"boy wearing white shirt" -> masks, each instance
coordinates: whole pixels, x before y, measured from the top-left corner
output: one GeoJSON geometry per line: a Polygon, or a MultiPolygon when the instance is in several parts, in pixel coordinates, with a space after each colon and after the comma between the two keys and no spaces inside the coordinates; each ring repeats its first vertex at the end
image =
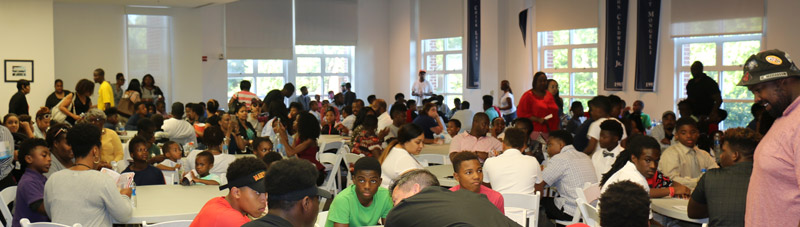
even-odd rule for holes
{"type": "Polygon", "coordinates": [[[536,185],[536,191],[543,191],[544,185],[549,185],[557,189],[561,197],[543,197],[540,206],[544,208],[548,218],[560,220],[571,220],[577,207],[577,203],[575,202],[578,197],[577,193],[574,189],[583,187],[585,183],[598,183],[590,157],[572,147],[573,137],[569,132],[562,130],[550,132],[547,143],[547,153],[549,157],[542,172],[542,182],[536,185]]]}
{"type": "Polygon", "coordinates": [[[600,137],[600,125],[607,120],[614,120],[623,128],[622,135],[618,140],[625,140],[627,137],[623,124],[617,119],[610,115],[612,108],[609,98],[604,96],[597,96],[589,101],[590,113],[592,119],[595,119],[590,125],[587,133],[588,143],[584,149],[583,152],[590,156],[591,156],[596,152],[602,150],[598,144],[600,137]]]}
{"type": "Polygon", "coordinates": [[[533,194],[535,191],[535,185],[541,182],[541,169],[539,163],[535,157],[523,155],[521,152],[524,148],[527,137],[523,130],[516,128],[509,128],[506,133],[503,143],[503,151],[501,155],[486,160],[483,167],[483,171],[484,175],[483,182],[491,184],[491,188],[496,191],[502,193],[518,193],[533,194]]]}
{"type": "MultiPolygon", "coordinates": [[[[650,189],[648,184],[647,179],[652,177],[656,172],[661,153],[660,148],[660,144],[654,138],[647,136],[635,136],[631,141],[629,147],[626,151],[622,152],[607,174],[603,175],[601,182],[601,194],[607,190],[613,183],[624,181],[630,181],[642,187],[649,194],[650,189]]],[[[652,211],[648,217],[653,218],[652,211]]],[[[674,192],[670,192],[670,196],[673,196],[674,192]]]]}
{"type": "Polygon", "coordinates": [[[603,174],[609,171],[617,158],[624,149],[619,144],[620,139],[624,131],[621,126],[614,121],[604,121],[600,126],[601,130],[599,138],[598,147],[600,150],[593,153],[591,157],[595,170],[598,179],[601,179],[603,174]]]}

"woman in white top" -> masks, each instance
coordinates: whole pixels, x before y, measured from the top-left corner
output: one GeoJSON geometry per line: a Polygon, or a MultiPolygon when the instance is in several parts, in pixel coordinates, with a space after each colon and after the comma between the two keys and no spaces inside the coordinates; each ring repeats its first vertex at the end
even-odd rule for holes
{"type": "Polygon", "coordinates": [[[510,124],[516,117],[516,107],[514,103],[514,98],[513,93],[510,87],[508,79],[501,81],[501,90],[504,92],[502,97],[499,100],[499,105],[500,113],[507,124],[510,124]]]}
{"type": "Polygon", "coordinates": [[[398,132],[397,139],[390,143],[381,155],[379,159],[381,163],[381,169],[382,187],[389,188],[400,175],[410,170],[424,168],[415,158],[414,155],[419,155],[423,147],[424,136],[422,128],[414,124],[409,124],[402,125],[398,132]]]}

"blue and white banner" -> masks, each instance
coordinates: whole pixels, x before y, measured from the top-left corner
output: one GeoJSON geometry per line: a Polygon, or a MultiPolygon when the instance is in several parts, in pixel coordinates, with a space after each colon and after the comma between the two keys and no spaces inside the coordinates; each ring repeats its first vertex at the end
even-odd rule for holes
{"type": "Polygon", "coordinates": [[[607,0],[606,3],[607,12],[606,17],[606,23],[605,80],[605,90],[610,91],[619,91],[623,90],[624,78],[625,53],[626,47],[627,25],[628,17],[629,0],[607,0]]]}
{"type": "Polygon", "coordinates": [[[635,91],[655,91],[655,84],[658,49],[658,44],[659,28],[661,0],[641,0],[638,2],[637,17],[637,37],[636,60],[635,87],[635,91]]]}
{"type": "Polygon", "coordinates": [[[467,81],[466,86],[469,89],[480,89],[480,77],[479,73],[480,65],[480,48],[481,44],[480,15],[480,0],[468,0],[468,48],[467,52],[468,58],[467,81]]]}

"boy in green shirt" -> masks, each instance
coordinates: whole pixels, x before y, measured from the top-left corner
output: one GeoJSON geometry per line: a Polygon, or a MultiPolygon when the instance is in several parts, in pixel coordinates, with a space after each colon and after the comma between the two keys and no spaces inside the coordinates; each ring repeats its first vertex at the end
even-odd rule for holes
{"type": "Polygon", "coordinates": [[[388,189],[381,187],[381,167],[379,162],[373,157],[362,157],[354,165],[353,184],[344,190],[335,197],[329,210],[328,218],[326,222],[326,227],[363,226],[377,225],[380,218],[382,224],[393,205],[388,189]]]}

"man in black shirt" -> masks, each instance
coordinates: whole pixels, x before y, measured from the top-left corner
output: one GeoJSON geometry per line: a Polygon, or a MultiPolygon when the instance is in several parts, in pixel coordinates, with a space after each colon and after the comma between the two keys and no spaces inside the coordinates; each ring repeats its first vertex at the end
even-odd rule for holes
{"type": "Polygon", "coordinates": [[[719,109],[722,102],[721,95],[719,88],[718,83],[704,73],[703,72],[703,64],[696,60],[691,67],[691,73],[693,78],[686,85],[687,98],[690,102],[693,110],[693,114],[701,118],[704,116],[712,117],[718,114],[717,110],[719,109]]]}
{"type": "Polygon", "coordinates": [[[14,94],[11,98],[9,102],[9,113],[13,113],[19,115],[29,115],[29,106],[25,95],[29,94],[31,89],[29,81],[23,79],[18,81],[16,86],[18,90],[18,92],[14,94]]]}
{"type": "Polygon", "coordinates": [[[273,102],[278,102],[285,105],[284,102],[284,97],[287,98],[291,97],[295,92],[295,88],[293,84],[292,83],[289,83],[285,84],[282,90],[275,89],[270,91],[265,97],[263,102],[268,104],[267,105],[271,104],[273,102]]]}

